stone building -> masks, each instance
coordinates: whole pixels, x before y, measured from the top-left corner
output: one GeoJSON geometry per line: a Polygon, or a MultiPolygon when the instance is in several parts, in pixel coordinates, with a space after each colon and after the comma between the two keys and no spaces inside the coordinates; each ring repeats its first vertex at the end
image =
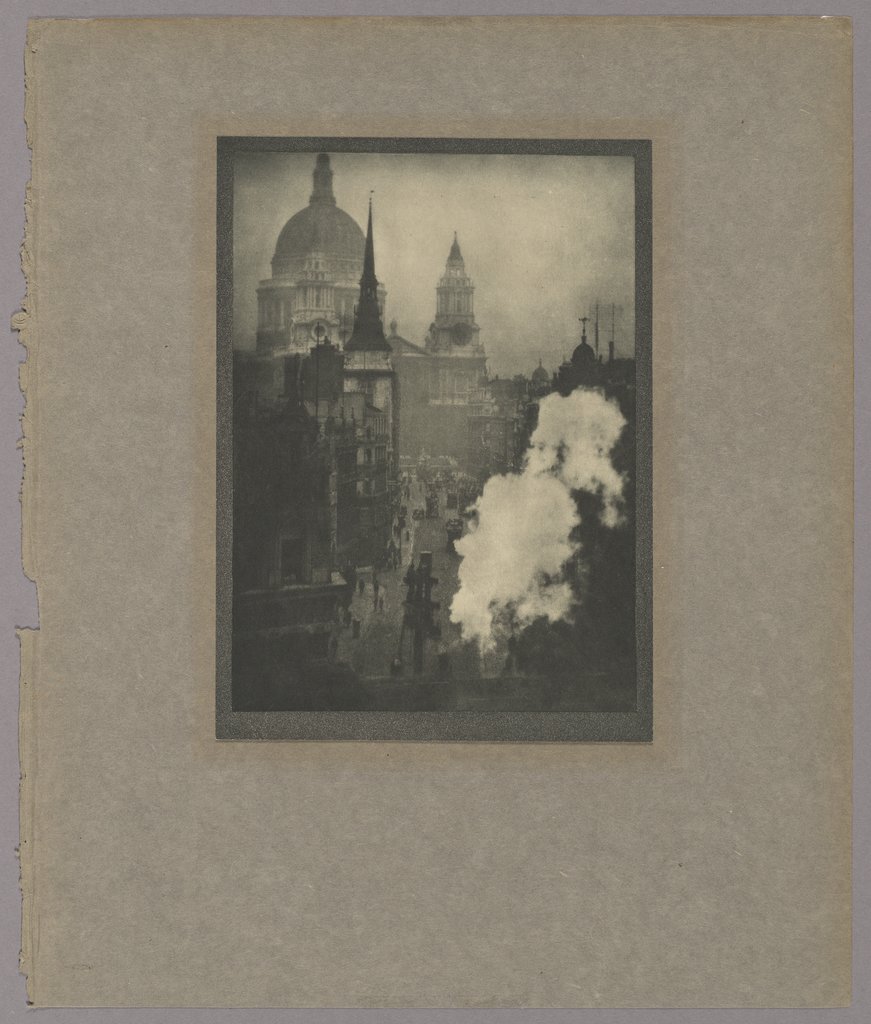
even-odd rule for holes
{"type": "Polygon", "coordinates": [[[487,383],[488,403],[467,419],[467,446],[466,469],[481,485],[492,475],[513,472],[520,469],[526,446],[524,439],[524,418],[529,399],[530,382],[521,375],[507,378],[493,377],[487,383]]]}
{"type": "Polygon", "coordinates": [[[586,329],[587,317],[582,317],[582,333],[580,342],[575,348],[570,359],[561,363],[556,376],[556,388],[563,394],[568,394],[577,387],[595,387],[599,384],[602,373],[602,363],[587,339],[586,329]]]}
{"type": "Polygon", "coordinates": [[[423,347],[400,337],[393,321],[389,339],[403,403],[403,421],[400,442],[401,455],[414,463],[422,454],[450,457],[463,464],[468,453],[468,418],[484,413],[488,404],[486,358],[474,312],[474,285],[466,270],[458,240],[455,233],[443,274],[437,284],[435,317],[428,330],[423,347]]]}
{"type": "Polygon", "coordinates": [[[412,464],[420,455],[431,443],[429,433],[430,356],[426,349],[402,337],[398,332],[398,323],[394,318],[390,325],[390,333],[387,340],[391,348],[391,357],[402,405],[402,420],[399,435],[399,456],[412,464]]]}
{"type": "Polygon", "coordinates": [[[540,358],[538,366],[534,369],[530,379],[530,386],[529,391],[531,397],[539,397],[551,392],[553,385],[553,381],[551,376],[543,366],[540,358]]]}
{"type": "Polygon", "coordinates": [[[429,414],[428,434],[431,454],[450,456],[463,461],[467,452],[467,419],[483,412],[487,403],[486,383],[487,379],[486,356],[474,314],[474,287],[465,267],[464,260],[455,234],[443,274],[436,287],[436,316],[428,331],[425,348],[430,357],[428,374],[429,414]]]}
{"type": "MultiPolygon", "coordinates": [[[[257,351],[305,354],[314,341],[318,325],[325,327],[329,335],[342,345],[351,333],[363,264],[364,235],[356,221],[337,205],[333,189],[333,175],[328,154],[322,153],[317,156],[309,205],[293,215],[279,234],[271,264],[272,277],[261,282],[258,291],[257,351]]],[[[386,296],[384,289],[379,287],[378,300],[382,309],[386,296]]]]}
{"type": "Polygon", "coordinates": [[[252,355],[236,353],[234,391],[242,397],[235,403],[233,430],[233,648],[234,680],[246,680],[245,686],[255,686],[271,664],[282,666],[275,679],[290,679],[313,664],[330,662],[334,654],[341,609],[349,596],[346,581],[339,571],[339,488],[347,485],[342,476],[355,471],[356,442],[352,424],[343,421],[336,394],[327,396],[326,378],[319,380],[321,401],[309,383],[315,378],[312,355],[288,357],[280,363],[252,355]],[[273,399],[274,375],[268,372],[270,362],[282,366],[284,383],[280,397],[273,399]]]}

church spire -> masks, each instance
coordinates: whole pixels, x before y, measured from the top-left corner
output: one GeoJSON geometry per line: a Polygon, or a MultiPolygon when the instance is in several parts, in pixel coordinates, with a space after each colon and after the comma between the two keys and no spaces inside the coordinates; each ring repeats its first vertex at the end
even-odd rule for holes
{"type": "Polygon", "coordinates": [[[373,230],[372,225],[372,200],[370,194],[368,212],[367,232],[364,251],[364,256],[363,271],[360,283],[362,288],[366,287],[375,290],[378,283],[375,275],[374,252],[373,230]]]}
{"type": "Polygon", "coordinates": [[[316,164],[313,174],[313,190],[309,201],[311,205],[335,205],[336,201],[332,187],[333,173],[330,166],[329,154],[321,153],[317,156],[316,164]]]}
{"type": "Polygon", "coordinates": [[[346,351],[376,350],[391,351],[390,346],[386,340],[378,300],[378,283],[375,273],[372,219],[372,203],[370,195],[367,231],[364,253],[363,272],[360,281],[360,293],[356,308],[353,332],[345,347],[346,351]]]}
{"type": "Polygon", "coordinates": [[[462,265],[464,262],[459,245],[456,231],[455,230],[453,240],[448,259],[448,265],[453,263],[462,265]]]}

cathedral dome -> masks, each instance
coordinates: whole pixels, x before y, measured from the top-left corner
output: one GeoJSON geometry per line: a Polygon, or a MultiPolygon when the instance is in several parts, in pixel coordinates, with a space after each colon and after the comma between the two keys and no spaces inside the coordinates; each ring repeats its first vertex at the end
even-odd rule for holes
{"type": "Polygon", "coordinates": [[[276,242],[275,261],[305,257],[315,252],[323,253],[327,256],[362,261],[365,239],[363,232],[351,216],[336,206],[311,204],[291,217],[282,230],[276,242]]]}
{"type": "Polygon", "coordinates": [[[532,374],[532,381],[537,384],[548,383],[550,379],[550,377],[547,370],[543,368],[542,364],[540,359],[538,367],[535,368],[532,374]]]}
{"type": "Polygon", "coordinates": [[[353,260],[362,267],[365,239],[363,231],[352,217],[336,205],[332,187],[333,172],[330,167],[328,155],[322,153],[317,158],[313,179],[314,186],[308,206],[299,211],[288,220],[278,237],[273,260],[273,272],[281,275],[293,261],[302,260],[315,253],[323,255],[329,260],[353,260]]]}

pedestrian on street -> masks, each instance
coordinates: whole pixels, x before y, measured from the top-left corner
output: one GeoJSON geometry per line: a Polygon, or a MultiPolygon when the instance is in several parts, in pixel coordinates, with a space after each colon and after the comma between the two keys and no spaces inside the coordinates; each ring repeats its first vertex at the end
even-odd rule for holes
{"type": "Polygon", "coordinates": [[[383,612],[385,607],[384,594],[385,593],[381,592],[378,597],[378,611],[383,612]]]}
{"type": "Polygon", "coordinates": [[[359,594],[361,595],[364,593],[365,585],[365,580],[361,577],[358,581],[359,594]]]}
{"type": "Polygon", "coordinates": [[[373,587],[373,597],[376,608],[377,608],[380,585],[377,577],[373,572],[373,579],[372,583],[373,587]]]}

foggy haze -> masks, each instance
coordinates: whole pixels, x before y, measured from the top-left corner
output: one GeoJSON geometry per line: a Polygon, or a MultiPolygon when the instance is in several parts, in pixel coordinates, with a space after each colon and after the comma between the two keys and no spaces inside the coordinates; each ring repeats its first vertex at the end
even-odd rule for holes
{"type": "MultiPolygon", "coordinates": [[[[634,166],[631,156],[588,156],[385,154],[330,153],[336,202],[365,229],[367,203],[372,190],[376,274],[387,290],[385,329],[395,317],[400,335],[420,345],[435,314],[435,292],[456,230],[466,266],[475,286],[475,312],[491,375],[530,374],[540,359],[550,372],[571,353],[581,337],[579,319],[600,302],[600,348],[606,355],[611,333],[611,303],[616,304],[615,334],[617,355],[634,354],[634,166]]],[[[233,341],[236,348],[251,349],[255,346],[258,282],[271,276],[270,263],[278,235],[288,218],[308,204],[316,153],[240,153],[235,155],[233,341]]],[[[586,328],[592,344],[594,331],[590,322],[586,328]]]]}

